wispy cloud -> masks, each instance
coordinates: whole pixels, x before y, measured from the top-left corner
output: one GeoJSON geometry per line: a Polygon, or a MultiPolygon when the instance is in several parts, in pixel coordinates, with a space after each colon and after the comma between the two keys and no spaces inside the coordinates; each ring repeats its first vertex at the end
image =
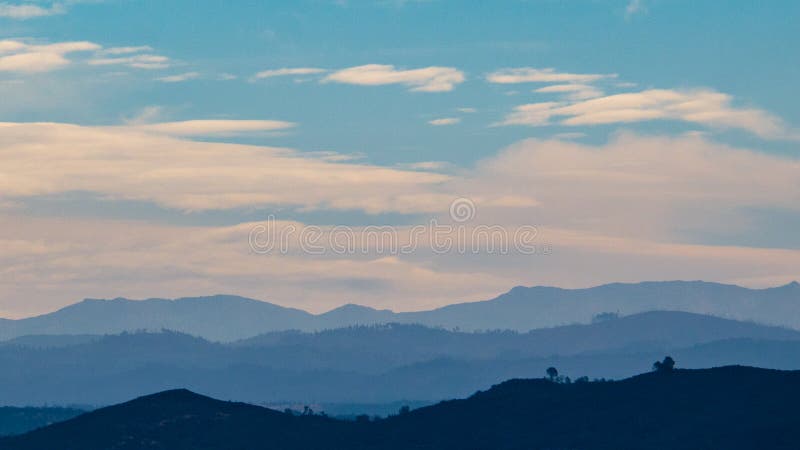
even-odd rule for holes
{"type": "Polygon", "coordinates": [[[213,142],[196,142],[185,138],[193,136],[222,136],[283,130],[295,125],[289,122],[271,121],[196,120],[191,121],[108,127],[90,127],[62,124],[0,123],[0,162],[5,176],[0,179],[0,200],[13,200],[20,197],[82,191],[110,198],[153,202],[164,207],[182,210],[210,210],[277,205],[309,209],[360,210],[370,213],[436,211],[444,210],[452,199],[452,195],[437,193],[435,186],[447,180],[447,176],[428,172],[406,171],[373,165],[333,162],[330,154],[320,157],[309,156],[289,149],[213,142]]]}
{"type": "Polygon", "coordinates": [[[152,70],[155,69],[164,69],[170,67],[170,59],[166,56],[151,54],[141,54],[129,56],[106,58],[96,58],[89,61],[90,65],[100,66],[115,65],[122,65],[133,68],[152,70]]]}
{"type": "Polygon", "coordinates": [[[85,41],[75,41],[47,44],[34,44],[17,40],[0,40],[0,72],[11,72],[28,73],[47,72],[61,68],[70,64],[71,60],[66,57],[72,53],[94,51],[100,49],[100,45],[85,41]]]}
{"type": "Polygon", "coordinates": [[[449,118],[441,118],[435,119],[428,121],[428,124],[435,126],[441,126],[454,125],[460,123],[461,119],[459,118],[447,117],[449,118]]]}
{"type": "Polygon", "coordinates": [[[64,6],[58,3],[51,4],[50,6],[43,6],[31,3],[16,4],[8,3],[0,3],[0,18],[6,18],[18,20],[25,20],[35,18],[64,14],[67,10],[64,6]]]}
{"type": "Polygon", "coordinates": [[[565,94],[570,100],[579,100],[592,98],[602,96],[603,92],[599,89],[593,86],[584,84],[557,84],[536,89],[534,92],[541,93],[552,93],[565,94]]]}
{"type": "Polygon", "coordinates": [[[113,47],[104,49],[97,53],[107,55],[119,55],[135,53],[149,52],[153,51],[153,48],[149,46],[127,46],[123,47],[113,47]]]}
{"type": "Polygon", "coordinates": [[[424,92],[443,92],[452,91],[456,85],[462,83],[465,79],[463,72],[451,67],[442,67],[434,66],[417,69],[405,70],[396,69],[393,65],[370,64],[343,69],[329,75],[322,81],[358,85],[372,86],[398,84],[408,86],[411,91],[424,92]]]}
{"type": "Polygon", "coordinates": [[[201,73],[195,72],[187,72],[184,73],[167,76],[156,78],[157,81],[168,83],[177,83],[199,78],[201,73]]]}
{"type": "Polygon", "coordinates": [[[194,120],[146,124],[141,122],[128,127],[139,131],[174,136],[230,136],[249,133],[286,130],[294,127],[298,124],[292,122],[272,120],[215,120],[194,120]]]}
{"type": "Polygon", "coordinates": [[[642,14],[647,12],[647,9],[645,5],[643,0],[630,0],[626,7],[625,12],[625,16],[626,20],[630,19],[634,16],[638,14],[642,14]]]}
{"type": "Polygon", "coordinates": [[[558,72],[552,68],[545,68],[541,69],[524,67],[526,68],[511,68],[503,69],[490,73],[486,78],[490,83],[503,84],[511,84],[537,82],[540,83],[550,82],[561,83],[586,83],[608,78],[616,78],[617,74],[583,74],[563,72],[558,72]]]}
{"type": "Polygon", "coordinates": [[[745,130],[765,138],[791,138],[790,134],[780,119],[765,111],[753,108],[737,108],[732,105],[733,100],[730,95],[707,89],[681,90],[654,89],[638,92],[617,94],[577,102],[548,102],[520,105],[499,124],[504,125],[518,125],[541,126],[555,124],[573,126],[624,123],[658,120],[675,120],[693,123],[715,128],[735,128],[745,130]]]}
{"type": "Polygon", "coordinates": [[[285,68],[265,70],[257,73],[252,77],[255,79],[263,79],[284,76],[297,76],[318,74],[326,72],[326,69],[309,67],[299,67],[297,68],[285,68]]]}

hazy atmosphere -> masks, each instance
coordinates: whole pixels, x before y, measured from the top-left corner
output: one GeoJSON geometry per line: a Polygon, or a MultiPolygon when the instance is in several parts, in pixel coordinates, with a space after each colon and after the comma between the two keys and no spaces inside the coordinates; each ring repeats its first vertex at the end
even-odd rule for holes
{"type": "Polygon", "coordinates": [[[649,0],[0,0],[0,449],[136,449],[486,449],[679,450],[800,448],[797,402],[800,397],[800,58],[800,2],[649,0]]]}
{"type": "MultiPolygon", "coordinates": [[[[761,288],[800,279],[800,195],[798,149],[800,114],[796,102],[797,3],[780,1],[766,8],[750,1],[727,5],[676,1],[535,1],[483,2],[409,1],[203,2],[106,1],[0,3],[0,315],[15,318],[46,312],[84,298],[135,298],[238,294],[322,313],[347,302],[405,311],[489,298],[520,284],[586,287],[613,281],[701,279],[761,288]],[[508,232],[534,226],[533,254],[511,251],[502,256],[482,246],[474,252],[432,251],[425,239],[410,252],[375,251],[375,241],[364,240],[356,251],[313,253],[299,248],[300,231],[312,225],[324,233],[346,225],[356,240],[369,225],[392,226],[397,240],[407,239],[416,225],[453,224],[449,207],[461,198],[475,209],[462,225],[500,227],[508,232]],[[294,226],[298,231],[285,254],[253,252],[251,230],[272,217],[276,226],[294,226]]],[[[327,236],[314,244],[331,249],[327,236]]]]}

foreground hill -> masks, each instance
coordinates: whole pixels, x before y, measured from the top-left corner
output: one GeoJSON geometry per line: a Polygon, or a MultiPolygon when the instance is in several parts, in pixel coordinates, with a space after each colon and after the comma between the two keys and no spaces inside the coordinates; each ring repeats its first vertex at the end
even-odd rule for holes
{"type": "Polygon", "coordinates": [[[715,283],[674,281],[631,284],[610,284],[587,289],[563,289],[547,287],[518,287],[492,300],[452,305],[429,311],[399,313],[353,305],[348,305],[317,315],[256,300],[233,296],[186,298],[174,300],[154,299],[133,301],[125,299],[103,300],[87,300],[48,314],[19,320],[0,319],[0,341],[26,335],[92,334],[114,334],[126,331],[170,329],[217,341],[233,341],[272,331],[293,330],[313,331],[361,324],[400,323],[413,323],[446,328],[459,328],[464,331],[504,329],[524,331],[573,323],[589,323],[596,315],[611,312],[627,315],[654,310],[683,311],[795,328],[800,329],[800,284],[796,283],[769,289],[752,289],[715,283]]]}
{"type": "Polygon", "coordinates": [[[103,336],[43,336],[23,337],[0,344],[0,367],[11,367],[15,370],[0,371],[0,404],[21,405],[63,404],[107,405],[152,392],[182,387],[216,397],[253,402],[349,403],[354,402],[382,403],[406,400],[432,401],[467,395],[480,388],[509,378],[539,375],[551,364],[565,369],[566,375],[614,378],[628,377],[648,368],[653,359],[667,352],[680,356],[685,367],[705,367],[709,364],[743,363],[772,368],[800,368],[800,332],[791,330],[680,312],[651,312],[584,325],[574,325],[521,333],[507,332],[468,333],[401,324],[351,327],[314,333],[277,332],[230,344],[221,344],[175,332],[139,333],[103,336]]]}
{"type": "Polygon", "coordinates": [[[800,441],[800,408],[800,373],[732,366],[713,369],[650,373],[620,381],[559,384],[543,380],[510,380],[463,400],[448,401],[375,422],[347,422],[316,416],[295,416],[244,404],[218,401],[183,390],[164,392],[103,409],[17,437],[0,439],[0,448],[11,450],[59,448],[63,450],[138,449],[365,449],[564,449],[643,450],[722,449],[794,449],[800,441]]]}

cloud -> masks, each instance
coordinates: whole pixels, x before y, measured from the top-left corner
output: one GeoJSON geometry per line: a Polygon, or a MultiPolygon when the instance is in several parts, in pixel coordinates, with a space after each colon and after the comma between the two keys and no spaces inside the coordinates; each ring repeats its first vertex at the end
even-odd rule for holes
{"type": "Polygon", "coordinates": [[[408,70],[399,70],[391,65],[370,64],[343,69],[333,73],[324,78],[323,82],[332,82],[348,84],[372,86],[398,84],[410,87],[410,91],[425,92],[443,92],[452,91],[456,85],[462,83],[465,79],[464,73],[454,68],[433,66],[424,68],[408,70]]]}
{"type": "Polygon", "coordinates": [[[313,75],[326,72],[326,69],[316,68],[304,67],[302,68],[284,68],[261,71],[254,75],[253,79],[263,79],[282,76],[313,75]]]}
{"type": "Polygon", "coordinates": [[[431,170],[435,171],[440,170],[451,168],[451,164],[447,162],[441,161],[423,161],[421,162],[401,164],[400,163],[399,167],[415,170],[431,170]]]}
{"type": "Polygon", "coordinates": [[[18,20],[25,20],[35,18],[64,14],[67,10],[60,4],[56,3],[46,7],[34,4],[20,4],[0,3],[0,18],[6,18],[18,20]]]}
{"type": "MultiPolygon", "coordinates": [[[[556,140],[525,140],[478,164],[474,175],[463,181],[471,190],[498,195],[505,191],[535,198],[541,205],[528,215],[543,226],[669,242],[673,242],[689,229],[705,234],[749,223],[748,207],[800,211],[800,184],[796,181],[800,168],[800,160],[770,155],[718,144],[699,135],[675,138],[642,136],[622,132],[605,145],[586,145],[556,140]]],[[[514,223],[513,216],[499,211],[496,219],[503,223],[514,223]]]]}
{"type": "MultiPolygon", "coordinates": [[[[187,141],[134,128],[104,128],[49,124],[1,124],[0,129],[0,201],[19,205],[0,217],[0,298],[25,298],[4,308],[16,315],[44,312],[84,297],[170,297],[225,292],[248,295],[287,305],[322,311],[347,301],[408,311],[462,301],[487,299],[515,285],[539,284],[582,287],[615,280],[668,279],[704,279],[760,286],[778,284],[800,277],[800,249],[747,247],[746,236],[762,232],[750,219],[749,206],[799,211],[800,186],[797,182],[800,161],[716,143],[702,136],[671,138],[622,133],[603,145],[585,145],[555,140],[525,140],[452,175],[406,171],[370,165],[333,163],[288,149],[187,141]],[[420,212],[447,215],[449,202],[456,196],[472,199],[477,207],[476,219],[467,226],[490,224],[512,231],[521,224],[538,227],[537,243],[551,247],[549,254],[480,256],[420,250],[408,255],[383,256],[355,254],[315,256],[302,253],[293,239],[286,255],[255,255],[247,247],[253,223],[224,226],[176,226],[138,221],[20,216],[27,196],[78,190],[98,193],[106,202],[121,198],[155,201],[168,207],[193,209],[199,207],[227,208],[244,205],[283,204],[325,209],[420,212]],[[744,237],[738,246],[707,245],[697,238],[713,230],[737,231],[744,237]]],[[[396,228],[403,243],[414,233],[414,223],[396,228]]],[[[303,222],[278,222],[277,227],[304,228],[303,222]]],[[[421,162],[418,169],[437,170],[442,165],[421,162]]],[[[365,228],[354,227],[355,235],[364,240],[365,228]]],[[[324,226],[320,232],[329,236],[333,227],[324,226]]]]}
{"type": "Polygon", "coordinates": [[[681,90],[653,89],[639,92],[616,94],[572,103],[556,102],[534,103],[519,106],[499,124],[504,125],[518,125],[541,126],[555,124],[573,126],[639,122],[654,120],[675,120],[698,124],[715,128],[732,128],[745,130],[764,138],[793,138],[780,119],[763,110],[752,108],[739,108],[732,106],[732,99],[730,95],[707,89],[691,89],[681,90]]]}
{"type": "Polygon", "coordinates": [[[71,60],[66,57],[72,53],[93,51],[102,48],[97,44],[85,41],[76,41],[47,44],[34,44],[17,40],[0,40],[0,72],[35,73],[47,72],[59,69],[70,64],[71,60]]]}
{"type": "Polygon", "coordinates": [[[472,107],[460,107],[462,108],[457,108],[457,112],[458,111],[462,113],[476,113],[477,111],[477,109],[472,107]]]}
{"type": "Polygon", "coordinates": [[[626,7],[625,12],[625,16],[626,20],[631,18],[637,14],[646,13],[647,9],[645,5],[643,0],[630,0],[626,7]]]}
{"type": "Polygon", "coordinates": [[[411,213],[446,209],[453,195],[437,192],[436,186],[449,178],[445,175],[401,170],[365,164],[330,162],[330,157],[322,158],[302,154],[289,149],[210,142],[195,142],[175,137],[225,135],[286,129],[291,123],[276,121],[235,121],[211,120],[178,122],[112,127],[90,127],[48,123],[0,123],[0,164],[4,176],[0,178],[0,199],[12,201],[17,198],[72,192],[87,192],[107,198],[144,201],[179,210],[202,210],[273,206],[293,207],[307,209],[360,210],[370,213],[393,212],[411,213]]]}
{"type": "Polygon", "coordinates": [[[149,52],[153,51],[153,48],[149,46],[128,46],[124,47],[113,47],[104,49],[99,52],[100,54],[109,55],[119,55],[135,53],[149,52]]]}
{"type": "Polygon", "coordinates": [[[191,121],[170,122],[147,124],[139,124],[126,127],[126,128],[145,132],[174,136],[231,136],[246,133],[284,130],[296,127],[295,123],[283,121],[267,120],[189,120],[191,121]]]}
{"type": "Polygon", "coordinates": [[[186,81],[199,78],[200,74],[197,72],[188,72],[184,73],[156,78],[157,81],[168,83],[174,83],[186,81]]]}
{"type": "Polygon", "coordinates": [[[594,86],[583,84],[559,84],[557,85],[552,85],[536,89],[534,92],[539,93],[554,93],[567,94],[566,97],[571,100],[581,100],[603,96],[603,92],[594,86]]]}
{"type": "Polygon", "coordinates": [[[499,70],[489,74],[486,78],[490,83],[503,84],[512,84],[533,82],[544,83],[586,83],[608,78],[616,78],[617,74],[579,74],[562,72],[558,72],[552,68],[536,69],[538,68],[509,68],[499,70]]]}
{"type": "Polygon", "coordinates": [[[128,67],[149,70],[162,69],[170,67],[170,59],[164,56],[152,54],[139,54],[130,56],[105,58],[96,58],[89,61],[90,65],[100,66],[115,65],[123,65],[128,67]]]}
{"type": "Polygon", "coordinates": [[[586,136],[586,134],[581,132],[567,132],[563,133],[559,133],[555,135],[554,134],[554,138],[562,140],[578,139],[586,136]]]}
{"type": "Polygon", "coordinates": [[[435,119],[428,121],[428,124],[435,126],[442,126],[453,125],[458,124],[461,120],[460,118],[456,118],[451,117],[447,118],[443,118],[435,119]]]}

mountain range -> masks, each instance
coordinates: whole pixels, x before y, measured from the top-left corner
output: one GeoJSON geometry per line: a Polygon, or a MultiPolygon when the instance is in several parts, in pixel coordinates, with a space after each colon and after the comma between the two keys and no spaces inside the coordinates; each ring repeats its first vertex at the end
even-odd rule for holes
{"type": "Polygon", "coordinates": [[[518,287],[491,300],[455,304],[432,310],[415,312],[395,312],[354,305],[346,305],[318,315],[257,300],[223,295],[172,300],[159,299],[137,300],[118,299],[108,300],[88,299],[48,314],[16,320],[0,319],[0,341],[28,335],[114,334],[127,331],[169,329],[216,341],[228,342],[252,337],[266,332],[290,330],[313,331],[357,325],[389,323],[410,323],[468,331],[501,329],[523,331],[576,323],[590,323],[596,316],[608,313],[626,315],[655,310],[683,311],[800,329],[800,285],[796,282],[770,289],[750,289],[736,286],[705,282],[670,281],[629,284],[611,284],[585,289],[565,289],[550,287],[518,287]]]}
{"type": "Polygon", "coordinates": [[[708,369],[653,372],[618,381],[559,383],[543,379],[512,379],[462,400],[451,400],[379,420],[362,417],[355,421],[342,421],[323,416],[288,414],[248,404],[218,401],[183,389],[163,392],[101,409],[18,436],[0,438],[0,448],[11,450],[58,448],[62,450],[215,449],[296,449],[355,450],[434,449],[512,450],[529,449],[583,449],[587,450],[792,449],[800,442],[800,409],[800,371],[787,372],[736,366],[708,369]]]}
{"type": "Polygon", "coordinates": [[[590,324],[563,326],[526,332],[496,331],[471,333],[407,324],[358,326],[315,332],[272,332],[232,343],[214,342],[177,332],[140,332],[115,335],[27,336],[0,343],[0,366],[15,369],[0,372],[0,404],[16,405],[69,404],[107,405],[152,392],[182,387],[219,398],[270,404],[385,403],[403,401],[432,401],[468,395],[478,389],[509,378],[537,376],[553,365],[571,377],[622,378],[646,370],[653,360],[669,353],[680,360],[683,367],[703,367],[738,363],[785,369],[800,368],[800,331],[681,312],[649,312],[623,317],[610,316],[590,324]]]}

